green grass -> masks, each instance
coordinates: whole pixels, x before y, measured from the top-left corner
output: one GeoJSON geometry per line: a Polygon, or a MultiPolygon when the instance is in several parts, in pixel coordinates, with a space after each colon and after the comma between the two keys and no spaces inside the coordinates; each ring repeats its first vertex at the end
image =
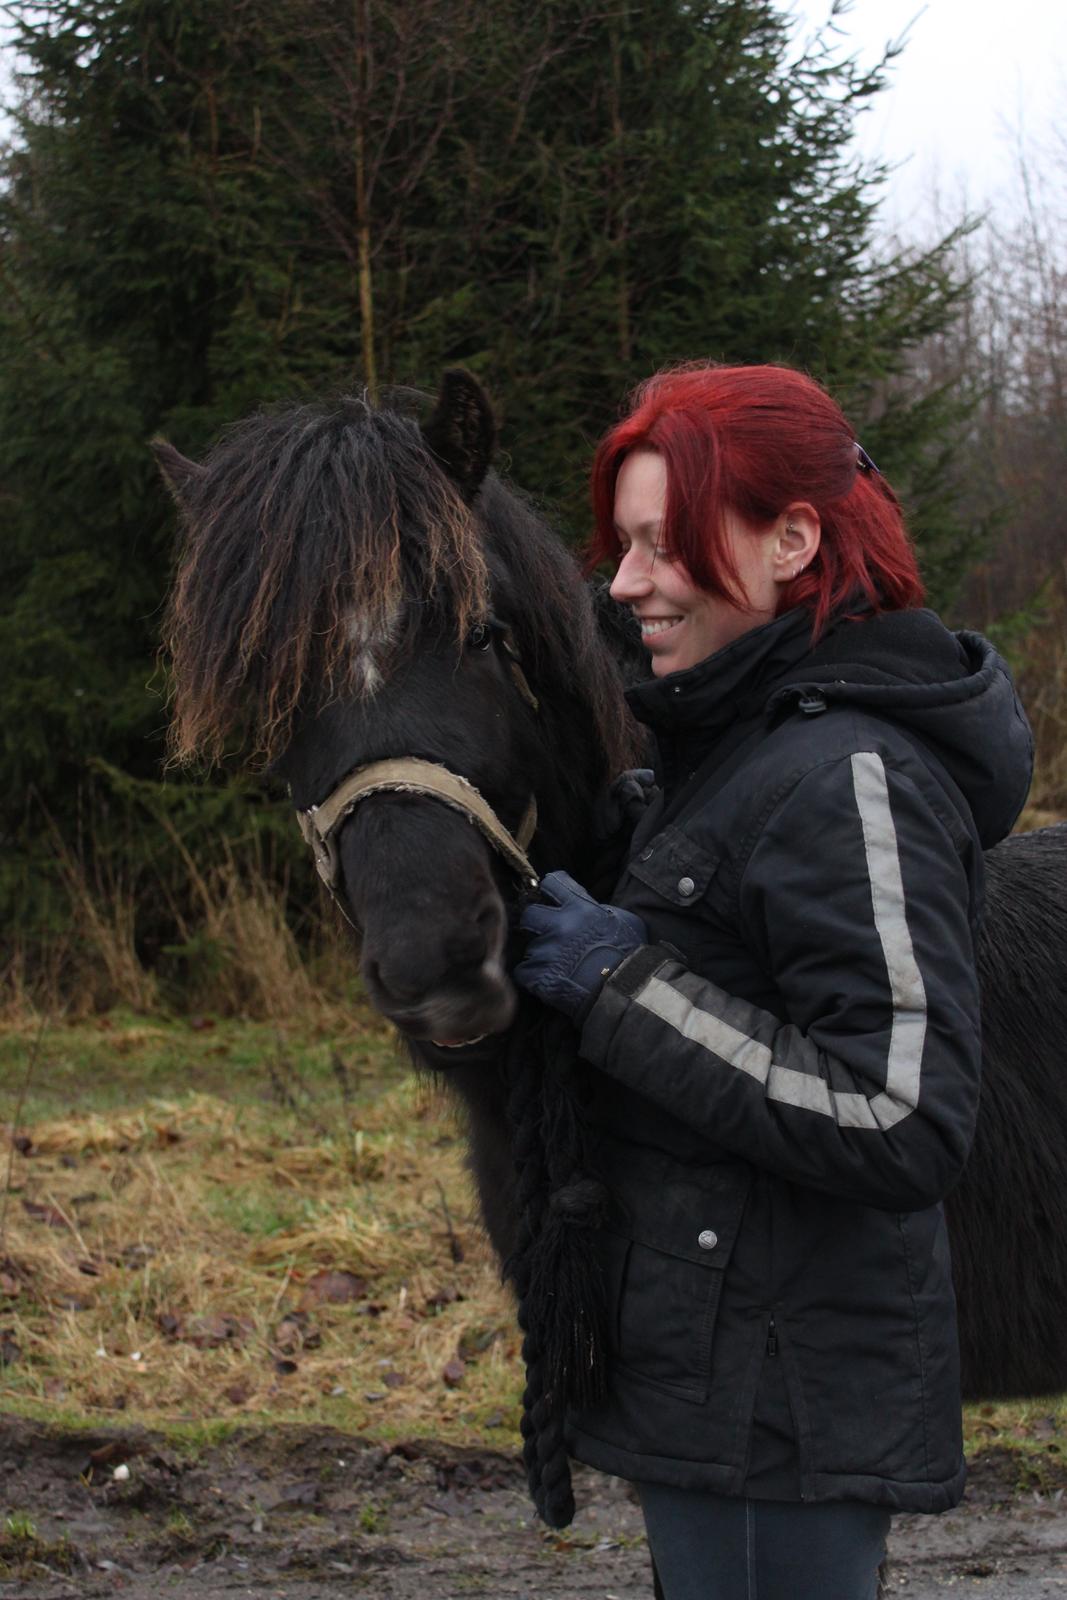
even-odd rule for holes
{"type": "Polygon", "coordinates": [[[14,1543],[21,1542],[33,1542],[37,1536],[37,1530],[36,1525],[29,1514],[16,1511],[7,1516],[4,1523],[4,1531],[8,1539],[14,1543]]]}
{"type": "MultiPolygon", "coordinates": [[[[348,1020],[335,1016],[306,1020],[292,1026],[205,1017],[181,1020],[116,1012],[78,1022],[49,1021],[43,1028],[22,1115],[22,1124],[113,1111],[155,1098],[171,1099],[194,1093],[222,1094],[231,1105],[263,1106],[278,1102],[272,1079],[281,1081],[292,1097],[296,1119],[309,1122],[329,1116],[341,1096],[334,1063],[335,1051],[344,1063],[356,1104],[374,1097],[385,1083],[397,1081],[410,1067],[392,1032],[361,1009],[348,1020]]],[[[10,1120],[35,1047],[37,1026],[0,1029],[0,1120],[10,1120]]]]}
{"type": "Polygon", "coordinates": [[[16,1511],[8,1515],[0,1528],[0,1579],[27,1579],[39,1576],[40,1568],[45,1564],[54,1571],[69,1574],[76,1569],[77,1559],[73,1548],[65,1537],[53,1542],[47,1542],[39,1539],[36,1525],[28,1513],[16,1511]]]}
{"type": "MultiPolygon", "coordinates": [[[[972,1403],[964,1408],[964,1441],[969,1459],[986,1450],[1000,1448],[1016,1453],[1020,1458],[1021,1488],[1027,1475],[1056,1476],[1058,1486],[1063,1486],[1067,1475],[1067,1395],[1013,1401],[972,1403]]],[[[1041,1488],[1036,1480],[1028,1486],[1041,1488]]]]}
{"type": "Polygon", "coordinates": [[[288,1197],[269,1187],[258,1185],[254,1188],[218,1189],[208,1195],[206,1201],[209,1211],[222,1223],[252,1238],[269,1238],[293,1228],[313,1226],[321,1214],[319,1205],[309,1197],[288,1197]]]}

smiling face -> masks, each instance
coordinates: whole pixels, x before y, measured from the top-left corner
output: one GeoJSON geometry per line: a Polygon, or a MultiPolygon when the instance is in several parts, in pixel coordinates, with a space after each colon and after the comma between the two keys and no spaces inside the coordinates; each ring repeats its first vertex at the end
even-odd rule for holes
{"type": "Polygon", "coordinates": [[[622,554],[610,591],[616,600],[631,607],[641,624],[643,642],[651,653],[653,675],[661,676],[693,666],[776,615],[781,584],[793,573],[784,559],[783,530],[777,523],[768,531],[753,529],[731,510],[726,513],[727,542],[740,579],[742,605],[733,605],[724,597],[696,587],[686,568],[660,546],[668,489],[666,466],[662,456],[654,450],[636,449],[625,457],[617,476],[614,517],[622,554]]]}

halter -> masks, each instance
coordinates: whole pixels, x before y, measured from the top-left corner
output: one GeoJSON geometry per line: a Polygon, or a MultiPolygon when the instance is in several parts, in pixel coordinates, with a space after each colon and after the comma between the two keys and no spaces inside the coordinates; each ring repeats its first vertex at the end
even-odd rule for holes
{"type": "MultiPolygon", "coordinates": [[[[347,922],[355,926],[339,890],[340,866],[337,833],[358,803],[373,793],[390,792],[416,794],[437,799],[464,814],[508,864],[527,889],[536,889],[540,880],[526,853],[537,827],[537,804],[532,795],[514,835],[508,830],[479,791],[466,778],[437,763],[414,757],[397,757],[360,766],[345,776],[322,803],[297,811],[297,821],[306,843],[312,848],[317,872],[347,922]]],[[[520,696],[536,711],[540,706],[528,683],[507,627],[492,618],[472,631],[486,630],[488,639],[499,638],[506,655],[511,675],[520,696]]]]}

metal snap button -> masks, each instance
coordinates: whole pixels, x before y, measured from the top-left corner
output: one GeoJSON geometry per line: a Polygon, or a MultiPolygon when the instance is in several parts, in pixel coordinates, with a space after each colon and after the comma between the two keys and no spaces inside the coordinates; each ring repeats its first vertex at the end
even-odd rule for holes
{"type": "Polygon", "coordinates": [[[698,1236],[698,1244],[701,1249],[706,1250],[712,1250],[717,1246],[718,1240],[717,1234],[712,1229],[704,1229],[698,1236]]]}
{"type": "Polygon", "coordinates": [[[679,894],[686,896],[691,895],[695,889],[695,882],[690,876],[683,876],[679,881],[677,887],[679,894]]]}

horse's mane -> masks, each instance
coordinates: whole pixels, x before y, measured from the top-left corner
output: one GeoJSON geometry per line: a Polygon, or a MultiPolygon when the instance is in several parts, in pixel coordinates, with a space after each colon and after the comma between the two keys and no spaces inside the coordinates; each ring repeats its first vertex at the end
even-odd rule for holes
{"type": "Polygon", "coordinates": [[[592,605],[571,558],[523,498],[490,474],[474,513],[438,463],[413,419],[353,397],[260,413],[233,427],[181,484],[179,495],[185,534],[162,638],[174,677],[171,749],[177,760],[220,757],[233,743],[252,761],[273,762],[289,744],[296,712],[337,697],[365,695],[413,647],[429,616],[446,620],[458,641],[489,609],[490,565],[503,569],[514,604],[514,631],[527,671],[543,688],[545,702],[585,706],[602,747],[607,774],[633,762],[632,726],[621,707],[619,674],[598,633],[592,605]]]}
{"type": "MultiPolygon", "coordinates": [[[[523,495],[491,473],[481,494],[489,553],[498,557],[507,574],[507,584],[513,603],[511,622],[521,658],[547,710],[552,708],[567,721],[566,712],[584,711],[602,748],[605,773],[612,776],[635,762],[639,745],[637,730],[622,700],[624,681],[617,652],[606,645],[596,592],[582,581],[574,558],[523,495]]],[[[568,731],[581,738],[581,730],[575,727],[568,731]]]]}

